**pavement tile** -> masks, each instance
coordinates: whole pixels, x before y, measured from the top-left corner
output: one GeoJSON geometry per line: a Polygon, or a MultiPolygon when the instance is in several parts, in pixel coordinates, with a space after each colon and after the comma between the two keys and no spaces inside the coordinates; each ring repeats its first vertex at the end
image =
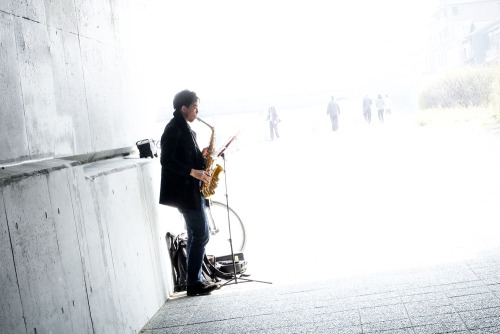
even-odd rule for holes
{"type": "Polygon", "coordinates": [[[490,292],[488,293],[477,294],[471,295],[454,297],[450,298],[451,301],[456,310],[460,312],[471,310],[478,310],[486,308],[496,307],[500,307],[500,298],[491,292],[490,292]]]}
{"type": "Polygon", "coordinates": [[[460,322],[463,320],[458,313],[447,313],[443,314],[432,314],[424,316],[419,316],[413,317],[412,316],[411,321],[414,326],[433,325],[431,324],[447,323],[460,322]]]}
{"type": "Polygon", "coordinates": [[[357,297],[359,301],[371,300],[378,299],[385,299],[399,297],[400,295],[399,289],[393,287],[389,287],[387,291],[381,291],[370,293],[360,294],[359,293],[357,297]]]}
{"type": "Polygon", "coordinates": [[[479,280],[478,279],[477,275],[473,272],[463,263],[461,266],[442,272],[437,280],[438,284],[442,284],[444,285],[451,284],[464,283],[471,282],[479,280]]]}
{"type": "Polygon", "coordinates": [[[258,316],[246,318],[249,322],[252,328],[256,330],[265,330],[286,327],[299,326],[313,324],[314,322],[314,318],[312,314],[308,314],[304,312],[295,312],[293,313],[281,313],[269,314],[258,316]]]}
{"type": "Polygon", "coordinates": [[[468,330],[464,323],[460,322],[443,322],[435,324],[430,324],[419,326],[414,326],[413,328],[416,334],[429,334],[452,333],[468,333],[468,330]]]}
{"type": "Polygon", "coordinates": [[[396,329],[383,330],[381,331],[369,332],[363,331],[363,334],[367,333],[368,334],[373,334],[377,333],[384,334],[413,334],[415,333],[413,329],[414,328],[398,328],[396,329]]]}
{"type": "Polygon", "coordinates": [[[488,289],[490,289],[490,291],[494,293],[497,297],[500,297],[500,284],[493,284],[491,285],[487,285],[488,289]]]}
{"type": "MultiPolygon", "coordinates": [[[[470,329],[475,329],[494,328],[500,328],[500,319],[497,317],[493,318],[485,318],[476,320],[477,322],[473,324],[470,324],[470,329]]],[[[469,323],[467,323],[467,326],[469,326],[469,323]]],[[[499,332],[496,333],[500,333],[500,330],[499,332]]]]}
{"type": "Polygon", "coordinates": [[[465,263],[472,269],[477,268],[494,266],[500,264],[500,256],[494,250],[489,254],[488,255],[486,251],[479,255],[481,256],[471,260],[466,260],[465,263]]]}
{"type": "Polygon", "coordinates": [[[430,292],[425,292],[417,294],[403,295],[401,296],[401,300],[406,304],[411,303],[437,299],[443,299],[447,296],[441,291],[434,291],[430,292]]]}
{"type": "Polygon", "coordinates": [[[315,303],[315,307],[316,313],[330,313],[344,311],[353,310],[357,310],[358,308],[357,300],[354,298],[340,298],[342,299],[324,300],[317,300],[315,303]]]}
{"type": "Polygon", "coordinates": [[[413,287],[403,286],[405,287],[400,290],[400,295],[409,297],[415,295],[432,294],[443,293],[441,288],[438,287],[434,285],[429,285],[431,286],[417,287],[413,287]]]}
{"type": "Polygon", "coordinates": [[[400,284],[399,289],[402,291],[425,291],[429,292],[436,291],[435,287],[437,283],[433,273],[426,272],[422,273],[415,274],[411,277],[408,277],[408,279],[400,284]]]}
{"type": "Polygon", "coordinates": [[[153,329],[169,327],[177,327],[182,326],[186,324],[189,318],[188,318],[191,313],[179,314],[180,313],[175,314],[157,313],[146,325],[143,329],[153,329]]]}
{"type": "Polygon", "coordinates": [[[491,308],[473,311],[461,312],[460,315],[466,325],[470,329],[478,329],[500,325],[500,308],[491,308]]]}
{"type": "Polygon", "coordinates": [[[213,321],[222,321],[235,318],[243,318],[249,316],[256,316],[264,314],[272,314],[275,310],[270,308],[249,310],[243,310],[236,308],[227,308],[221,304],[217,309],[200,308],[188,318],[186,324],[192,324],[208,322],[213,321]]]}
{"type": "Polygon", "coordinates": [[[403,319],[407,319],[408,317],[405,307],[402,303],[398,304],[363,308],[359,310],[362,324],[368,323],[385,321],[403,319]]]}
{"type": "Polygon", "coordinates": [[[281,312],[292,312],[306,310],[308,309],[313,310],[315,309],[315,303],[314,301],[304,297],[304,301],[298,301],[292,302],[282,301],[273,303],[265,304],[268,306],[280,311],[281,312]]]}
{"type": "Polygon", "coordinates": [[[140,334],[179,334],[181,333],[183,329],[182,327],[177,327],[179,328],[164,328],[145,330],[144,328],[141,332],[140,330],[140,334]]]}
{"type": "Polygon", "coordinates": [[[314,311],[310,309],[306,309],[304,310],[293,312],[289,312],[276,314],[284,324],[290,325],[305,324],[314,323],[314,311]]]}
{"type": "Polygon", "coordinates": [[[417,309],[413,308],[411,309],[407,309],[408,315],[411,319],[415,317],[424,316],[426,316],[438,314],[450,314],[454,312],[455,312],[455,310],[452,305],[432,306],[427,306],[423,305],[422,307],[417,309]]]}
{"type": "Polygon", "coordinates": [[[231,319],[223,321],[217,321],[201,323],[186,325],[180,333],[185,334],[203,334],[236,333],[244,333],[255,329],[250,321],[244,318],[237,319],[231,319]]]}
{"type": "Polygon", "coordinates": [[[440,288],[444,291],[448,291],[457,290],[475,287],[480,286],[485,286],[484,281],[476,277],[476,278],[472,280],[462,281],[458,281],[450,283],[444,284],[440,284],[440,288]]]}
{"type": "Polygon", "coordinates": [[[368,323],[362,323],[363,333],[379,333],[383,332],[384,333],[389,330],[407,329],[412,327],[410,320],[406,318],[407,319],[401,319],[385,321],[368,323]]]}
{"type": "Polygon", "coordinates": [[[355,301],[358,301],[355,297],[355,292],[350,292],[350,294],[345,293],[344,291],[340,291],[338,294],[333,291],[323,291],[319,290],[321,291],[315,291],[312,295],[313,298],[318,302],[328,302],[338,300],[342,300],[351,299],[355,301]]]}
{"type": "Polygon", "coordinates": [[[308,334],[312,334],[316,333],[315,327],[312,324],[310,325],[294,326],[278,328],[271,329],[265,330],[260,330],[248,332],[244,332],[247,333],[253,333],[258,334],[256,333],[277,334],[308,334]]]}
{"type": "MultiPolygon", "coordinates": [[[[493,261],[489,261],[487,264],[485,263],[481,266],[472,267],[471,270],[481,279],[498,279],[500,276],[500,259],[493,261]]],[[[471,267],[471,265],[468,266],[471,267]]]]}
{"type": "Polygon", "coordinates": [[[500,326],[494,326],[494,327],[479,329],[470,331],[471,334],[496,334],[500,333],[500,326]]]}
{"type": "Polygon", "coordinates": [[[458,297],[463,296],[480,294],[487,293],[491,292],[491,290],[488,286],[481,282],[481,285],[473,286],[467,286],[459,287],[451,289],[445,291],[446,296],[449,297],[458,297]]]}
{"type": "Polygon", "coordinates": [[[317,324],[315,328],[315,332],[313,333],[324,334],[363,334],[362,328],[361,325],[351,326],[338,326],[334,323],[330,323],[326,322],[325,323],[317,324]]]}
{"type": "Polygon", "coordinates": [[[452,304],[448,298],[444,297],[445,298],[423,300],[421,301],[405,303],[405,307],[410,317],[424,316],[427,315],[439,314],[452,313],[454,310],[452,304]]]}
{"type": "Polygon", "coordinates": [[[364,296],[371,296],[381,294],[392,296],[389,294],[393,293],[393,295],[398,295],[398,290],[397,286],[390,284],[385,284],[374,282],[376,283],[370,283],[368,279],[368,281],[364,281],[356,286],[357,295],[361,298],[364,296]]]}
{"type": "Polygon", "coordinates": [[[421,328],[414,328],[414,333],[417,334],[470,334],[470,332],[468,331],[461,331],[443,332],[434,332],[432,328],[431,329],[421,328]]]}
{"type": "Polygon", "coordinates": [[[482,269],[477,269],[475,270],[475,274],[482,280],[489,280],[497,282],[500,278],[500,273],[497,268],[480,268],[482,269]]]}
{"type": "Polygon", "coordinates": [[[358,302],[358,307],[362,309],[365,308],[380,306],[387,306],[391,305],[400,304],[402,303],[401,297],[397,296],[398,297],[386,298],[382,298],[378,299],[376,298],[363,300],[358,302]]]}
{"type": "MultiPolygon", "coordinates": [[[[496,277],[489,277],[481,280],[486,283],[484,284],[491,285],[499,285],[500,283],[500,276],[496,277]]],[[[500,267],[500,264],[499,265],[500,267]]]]}
{"type": "Polygon", "coordinates": [[[348,310],[350,311],[345,311],[329,313],[316,314],[314,317],[314,322],[317,324],[328,323],[332,325],[335,324],[335,326],[340,327],[347,326],[345,327],[355,326],[359,326],[361,323],[359,312],[356,310],[348,310]]]}

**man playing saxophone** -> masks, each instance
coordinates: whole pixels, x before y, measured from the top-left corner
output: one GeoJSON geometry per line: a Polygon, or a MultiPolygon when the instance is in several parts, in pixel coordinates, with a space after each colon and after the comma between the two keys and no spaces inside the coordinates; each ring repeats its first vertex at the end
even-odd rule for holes
{"type": "Polygon", "coordinates": [[[205,159],[209,156],[208,148],[200,150],[196,141],[196,135],[187,122],[192,123],[197,117],[199,99],[194,91],[184,90],[175,95],[173,102],[174,111],[172,120],[166,126],[161,139],[161,156],[160,160],[162,167],[160,195],[159,203],[177,208],[184,218],[188,235],[186,248],[187,256],[187,296],[193,296],[210,294],[218,285],[206,282],[202,274],[202,265],[205,254],[205,247],[209,240],[210,235],[205,212],[205,199],[200,191],[201,185],[210,181],[210,175],[205,169],[205,159]]]}

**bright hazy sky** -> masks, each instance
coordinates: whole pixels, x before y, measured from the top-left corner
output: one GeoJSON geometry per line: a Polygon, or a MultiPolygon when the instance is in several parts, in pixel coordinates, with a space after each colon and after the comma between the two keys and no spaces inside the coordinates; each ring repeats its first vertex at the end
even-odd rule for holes
{"type": "Polygon", "coordinates": [[[290,93],[335,90],[358,86],[364,81],[399,80],[418,73],[422,68],[422,62],[427,35],[425,24],[430,12],[440,0],[320,1],[311,0],[305,1],[168,1],[158,0],[153,14],[147,17],[143,27],[158,34],[140,35],[149,55],[148,70],[154,77],[155,86],[170,100],[177,91],[187,88],[196,91],[201,98],[219,100],[242,97],[266,96],[290,93]]]}

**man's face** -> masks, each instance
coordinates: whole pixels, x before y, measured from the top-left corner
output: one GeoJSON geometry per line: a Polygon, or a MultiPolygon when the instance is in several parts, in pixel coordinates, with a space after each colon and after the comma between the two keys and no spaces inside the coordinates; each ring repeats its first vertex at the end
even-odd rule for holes
{"type": "Polygon", "coordinates": [[[198,101],[194,102],[188,107],[183,106],[181,110],[184,117],[188,122],[192,122],[196,119],[198,112],[198,101]]]}

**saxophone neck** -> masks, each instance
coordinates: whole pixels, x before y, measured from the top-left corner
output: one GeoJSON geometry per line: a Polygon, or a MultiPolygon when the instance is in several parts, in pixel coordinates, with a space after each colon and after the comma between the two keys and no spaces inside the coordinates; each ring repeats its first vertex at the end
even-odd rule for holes
{"type": "MultiPolygon", "coordinates": [[[[209,157],[214,153],[214,149],[215,133],[214,127],[209,124],[200,118],[197,117],[196,119],[206,125],[210,128],[212,133],[211,132],[210,144],[209,142],[208,153],[209,157]]],[[[207,166],[209,165],[207,162],[207,166]]]]}
{"type": "Polygon", "coordinates": [[[210,128],[211,128],[212,131],[214,131],[214,127],[206,122],[200,118],[197,117],[196,119],[204,124],[210,128]]]}

